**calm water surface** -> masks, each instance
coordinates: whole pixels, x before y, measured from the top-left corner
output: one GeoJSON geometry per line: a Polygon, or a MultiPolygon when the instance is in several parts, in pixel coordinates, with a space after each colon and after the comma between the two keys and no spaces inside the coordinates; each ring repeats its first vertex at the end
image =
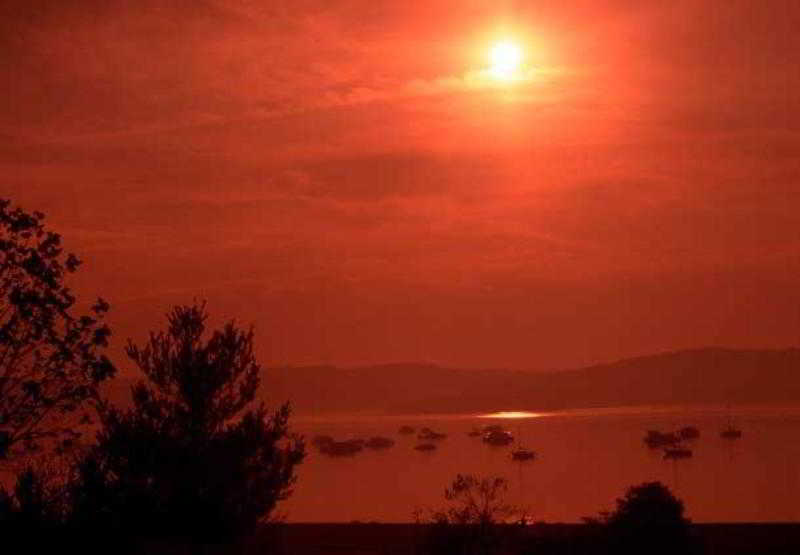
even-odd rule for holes
{"type": "Polygon", "coordinates": [[[309,439],[316,434],[329,434],[337,439],[364,438],[380,434],[397,440],[395,446],[385,451],[366,450],[352,457],[330,458],[309,445],[309,455],[300,469],[295,494],[279,508],[290,521],[356,521],[409,522],[415,509],[441,507],[444,489],[457,473],[505,476],[509,481],[508,501],[524,507],[538,520],[572,522],[611,507],[628,485],[659,479],[671,487],[686,503],[689,517],[696,521],[800,521],[800,408],[739,408],[730,413],[723,408],[663,408],[586,409],[558,413],[487,415],[399,416],[343,416],[327,419],[295,418],[294,427],[309,439]],[[646,429],[671,430],[691,424],[699,428],[702,436],[691,444],[694,456],[684,461],[664,461],[660,451],[651,451],[641,442],[646,429]],[[510,460],[511,447],[491,447],[466,434],[471,428],[498,422],[514,434],[520,444],[537,452],[537,460],[521,464],[510,460]],[[424,426],[449,434],[436,451],[427,454],[413,449],[418,439],[396,433],[403,423],[418,428],[424,426]],[[730,416],[744,435],[733,443],[718,436],[730,416]]]}

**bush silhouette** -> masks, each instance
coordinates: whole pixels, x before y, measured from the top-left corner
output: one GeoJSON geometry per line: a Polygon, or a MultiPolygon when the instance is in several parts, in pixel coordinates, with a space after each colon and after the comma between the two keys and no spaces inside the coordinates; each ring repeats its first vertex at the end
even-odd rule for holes
{"type": "Polygon", "coordinates": [[[659,482],[647,482],[629,488],[623,498],[617,499],[615,510],[599,519],[607,525],[610,551],[614,553],[682,554],[695,552],[690,532],[690,521],[684,517],[684,504],[672,494],[668,488],[659,482]]]}
{"type": "Polygon", "coordinates": [[[107,405],[102,414],[103,425],[97,445],[81,463],[79,478],[73,486],[74,520],[86,526],[103,526],[127,535],[155,538],[177,537],[194,542],[227,541],[253,531],[258,522],[269,517],[277,502],[289,496],[295,479],[294,471],[305,455],[302,440],[288,431],[290,409],[287,403],[270,415],[262,403],[251,409],[259,383],[260,368],[253,355],[253,331],[242,331],[231,322],[204,340],[207,316],[204,305],[175,307],[169,315],[167,332],[152,333],[144,348],[129,343],[127,354],[148,379],[132,387],[133,408],[123,411],[107,405]]]}
{"type": "Polygon", "coordinates": [[[491,553],[498,548],[502,539],[497,525],[505,522],[511,517],[519,513],[519,509],[505,502],[505,495],[507,491],[507,481],[500,477],[480,477],[458,474],[450,486],[445,489],[445,496],[448,506],[440,510],[432,512],[427,522],[430,527],[422,550],[433,555],[483,555],[491,553]]]}
{"type": "Polygon", "coordinates": [[[32,468],[27,468],[17,476],[16,483],[12,493],[0,489],[0,517],[5,525],[18,529],[24,529],[28,531],[46,532],[58,527],[61,522],[61,515],[58,510],[59,505],[53,499],[54,492],[47,485],[40,474],[36,473],[32,468]]]}
{"type": "Polygon", "coordinates": [[[46,552],[51,549],[62,545],[67,538],[66,522],[69,516],[69,503],[68,490],[65,486],[65,477],[59,472],[54,472],[54,466],[50,466],[32,463],[17,474],[15,484],[10,492],[0,486],[0,535],[5,545],[25,545],[27,549],[33,552],[46,552]]]}

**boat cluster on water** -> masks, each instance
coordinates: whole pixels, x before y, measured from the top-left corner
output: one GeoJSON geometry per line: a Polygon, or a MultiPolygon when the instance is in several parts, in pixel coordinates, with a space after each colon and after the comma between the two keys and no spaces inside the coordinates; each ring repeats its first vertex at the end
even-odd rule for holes
{"type": "MultiPolygon", "coordinates": [[[[366,449],[375,450],[384,450],[395,446],[395,440],[381,436],[374,436],[367,439],[359,438],[355,439],[337,440],[328,435],[316,435],[310,443],[322,454],[332,457],[347,457],[356,455],[366,449]]],[[[440,443],[448,437],[446,433],[436,431],[428,427],[415,428],[411,426],[406,425],[399,427],[398,434],[406,436],[416,436],[417,442],[413,449],[421,452],[432,452],[437,450],[440,443]]],[[[482,442],[491,447],[506,447],[516,442],[512,433],[501,426],[496,424],[473,429],[468,432],[467,436],[480,438],[482,442]]],[[[535,452],[519,445],[511,453],[511,459],[520,462],[533,461],[537,456],[535,452]]]]}
{"type": "Polygon", "coordinates": [[[383,450],[393,447],[395,443],[393,439],[380,436],[374,436],[367,439],[351,439],[339,441],[328,435],[318,435],[313,438],[311,443],[323,454],[328,456],[335,457],[352,456],[366,449],[377,450],[383,450]]]}
{"type": "MultiPolygon", "coordinates": [[[[498,425],[489,425],[484,427],[480,434],[482,441],[488,445],[498,447],[507,446],[514,442],[514,438],[512,433],[504,429],[498,425]]],[[[475,429],[469,433],[473,437],[475,437],[475,429]]]]}
{"type": "MultiPolygon", "coordinates": [[[[675,460],[691,458],[693,456],[692,443],[700,438],[700,430],[694,426],[685,426],[675,431],[663,432],[659,430],[648,430],[643,440],[646,446],[652,450],[662,450],[664,460],[675,460]]],[[[741,438],[742,432],[729,423],[728,426],[720,432],[720,438],[727,440],[735,440],[741,438]]]]}
{"type": "Polygon", "coordinates": [[[399,431],[404,434],[409,435],[417,434],[417,439],[419,443],[414,447],[415,450],[423,452],[430,452],[435,451],[438,447],[438,443],[447,438],[447,434],[435,431],[428,427],[422,427],[418,433],[416,431],[413,427],[402,426],[399,431]]]}

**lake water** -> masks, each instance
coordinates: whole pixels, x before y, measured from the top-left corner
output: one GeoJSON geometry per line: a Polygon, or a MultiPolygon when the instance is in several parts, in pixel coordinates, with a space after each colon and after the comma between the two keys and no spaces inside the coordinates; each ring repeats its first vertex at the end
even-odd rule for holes
{"type": "Polygon", "coordinates": [[[365,450],[351,457],[330,458],[308,444],[308,457],[301,467],[294,495],[279,507],[290,522],[411,521],[414,510],[443,506],[443,490],[458,473],[504,476],[509,481],[508,502],[525,507],[536,520],[571,523],[614,506],[614,501],[629,485],[656,480],[666,483],[686,504],[688,516],[697,522],[740,521],[800,521],[800,408],[740,408],[730,412],[718,407],[688,408],[661,407],[585,410],[521,415],[515,418],[479,415],[339,417],[326,419],[294,418],[294,428],[309,439],[316,434],[327,434],[340,439],[386,436],[396,440],[394,447],[383,451],[365,450]],[[663,461],[662,451],[646,449],[642,441],[646,429],[673,430],[689,424],[699,428],[702,436],[691,444],[693,458],[676,461],[663,461]],[[510,460],[513,447],[492,447],[466,434],[473,428],[497,423],[512,432],[520,444],[538,453],[535,461],[520,463],[510,460]],[[434,452],[420,452],[413,449],[420,441],[397,432],[404,423],[418,428],[426,426],[449,435],[434,452]],[[718,434],[730,417],[743,432],[741,440],[723,441],[718,434]]]}

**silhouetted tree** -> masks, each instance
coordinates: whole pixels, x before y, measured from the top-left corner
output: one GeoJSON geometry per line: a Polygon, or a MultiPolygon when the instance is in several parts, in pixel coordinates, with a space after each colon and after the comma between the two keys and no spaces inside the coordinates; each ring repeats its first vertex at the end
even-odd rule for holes
{"type": "Polygon", "coordinates": [[[232,321],[204,340],[207,316],[204,305],[176,307],[169,315],[167,332],[152,333],[144,348],[129,342],[127,354],[148,379],[132,387],[133,407],[125,411],[107,406],[102,414],[103,422],[97,445],[81,465],[80,478],[73,488],[74,519],[90,526],[99,525],[148,537],[179,537],[199,542],[228,540],[252,531],[257,522],[268,517],[278,501],[290,496],[295,468],[305,455],[302,440],[288,431],[289,407],[286,403],[270,416],[262,403],[250,409],[259,385],[260,368],[253,355],[253,331],[241,331],[232,321]]]}
{"type": "Polygon", "coordinates": [[[450,486],[445,489],[444,497],[448,502],[448,506],[432,513],[429,521],[430,531],[426,539],[425,550],[431,554],[454,555],[481,555],[491,553],[500,543],[498,524],[504,523],[513,516],[519,514],[519,509],[505,502],[508,484],[503,477],[479,477],[458,474],[450,486]]]}
{"type": "Polygon", "coordinates": [[[492,524],[499,521],[504,521],[515,514],[516,509],[505,502],[505,497],[508,487],[507,481],[501,477],[490,477],[478,478],[472,475],[463,475],[459,474],[450,486],[445,491],[445,499],[450,502],[451,506],[440,514],[452,522],[458,524],[492,524]]]}
{"type": "Polygon", "coordinates": [[[76,300],[65,283],[68,275],[76,271],[81,262],[73,255],[64,253],[59,235],[44,228],[42,213],[29,214],[18,208],[12,208],[9,200],[0,199],[0,459],[8,459],[12,454],[39,449],[44,438],[73,439],[78,433],[64,416],[76,411],[87,401],[96,399],[98,384],[113,375],[114,367],[101,352],[107,345],[111,330],[101,322],[109,307],[101,298],[91,309],[91,315],[74,315],[73,311],[76,300]]]}
{"type": "Polygon", "coordinates": [[[609,535],[609,545],[612,553],[648,553],[656,555],[679,554],[693,553],[696,549],[690,533],[689,520],[684,517],[684,504],[673,495],[667,487],[658,482],[647,482],[629,488],[623,498],[617,499],[616,508],[613,512],[602,514],[599,522],[606,524],[609,535]]]}

